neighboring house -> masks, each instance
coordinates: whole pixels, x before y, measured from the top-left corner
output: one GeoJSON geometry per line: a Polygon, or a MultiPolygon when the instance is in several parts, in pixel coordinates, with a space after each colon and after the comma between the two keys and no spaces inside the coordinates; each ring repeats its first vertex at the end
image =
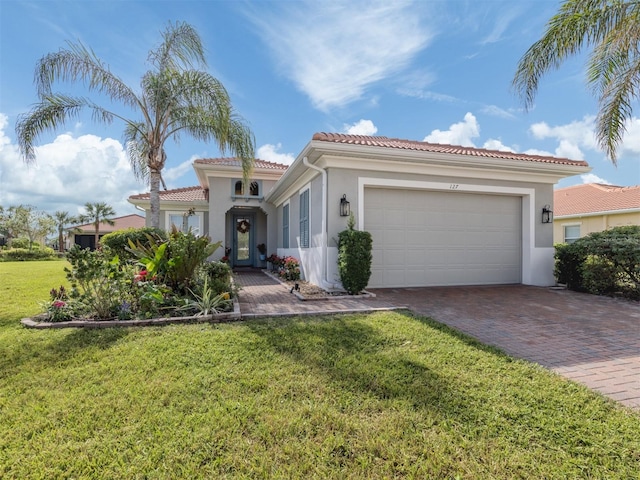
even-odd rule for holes
{"type": "MultiPolygon", "coordinates": [[[[71,227],[66,229],[68,233],[68,241],[70,245],[78,245],[85,248],[95,249],[95,226],[91,223],[71,227]]],[[[109,233],[119,230],[131,228],[141,228],[145,226],[145,217],[135,214],[119,217],[111,219],[116,223],[112,226],[105,223],[101,223],[99,229],[99,239],[109,233]]]]}
{"type": "Polygon", "coordinates": [[[613,227],[629,225],[640,225],[640,186],[629,186],[625,187],[594,183],[574,186],[554,190],[554,243],[571,243],[578,239],[591,233],[606,230],[613,227]]]}
{"type": "MultiPolygon", "coordinates": [[[[248,193],[242,190],[240,163],[233,159],[196,160],[193,165],[200,183],[199,187],[161,192],[161,219],[164,228],[193,206],[199,227],[214,241],[222,240],[228,249],[232,266],[264,266],[257,255],[256,244],[266,243],[268,254],[291,255],[299,259],[306,279],[325,288],[339,288],[337,234],[347,227],[348,216],[342,216],[345,206],[355,215],[357,228],[371,232],[373,239],[373,260],[370,287],[394,287],[520,283],[534,285],[553,285],[553,226],[540,221],[544,206],[553,206],[553,187],[560,179],[590,171],[588,163],[581,161],[387,138],[340,134],[316,133],[290,166],[257,160],[248,193]],[[187,199],[187,192],[198,199],[197,203],[187,199]]],[[[149,193],[130,197],[130,202],[145,210],[149,210],[149,193]]],[[[221,249],[213,255],[219,259],[226,253],[221,249]]]]}

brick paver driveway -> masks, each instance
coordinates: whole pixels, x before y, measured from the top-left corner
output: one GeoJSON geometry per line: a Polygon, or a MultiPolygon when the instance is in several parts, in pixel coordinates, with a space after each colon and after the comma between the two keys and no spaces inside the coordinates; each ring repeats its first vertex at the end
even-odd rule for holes
{"type": "Polygon", "coordinates": [[[487,344],[495,346],[511,355],[538,363],[566,377],[584,384],[630,407],[640,408],[640,303],[555,289],[515,285],[511,286],[412,288],[394,289],[373,289],[378,301],[405,307],[462,331],[487,344]]]}

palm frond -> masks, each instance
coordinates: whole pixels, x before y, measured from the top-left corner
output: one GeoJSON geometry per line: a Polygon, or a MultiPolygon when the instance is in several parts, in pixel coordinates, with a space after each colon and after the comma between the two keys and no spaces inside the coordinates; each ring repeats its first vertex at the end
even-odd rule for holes
{"type": "Polygon", "coordinates": [[[83,109],[88,108],[92,110],[94,120],[104,123],[111,123],[114,117],[113,113],[101,107],[82,97],[73,97],[59,94],[44,96],[41,102],[35,105],[30,112],[19,116],[16,125],[16,134],[21,154],[27,162],[35,161],[35,142],[44,131],[50,131],[64,125],[70,120],[78,117],[83,109]]]}
{"type": "Polygon", "coordinates": [[[193,27],[184,22],[179,22],[173,23],[169,22],[168,26],[163,33],[163,42],[154,50],[149,53],[149,60],[159,71],[188,69],[198,64],[205,66],[206,62],[204,55],[204,49],[199,35],[193,27]]]}
{"type": "Polygon", "coordinates": [[[134,108],[139,106],[139,102],[135,92],[119,78],[110,71],[108,66],[101,61],[93,52],[80,43],[75,44],[68,42],[69,49],[62,49],[57,52],[46,55],[36,64],[35,79],[38,95],[42,97],[50,95],[52,89],[52,85],[55,81],[70,82],[81,80],[89,90],[103,93],[113,100],[134,108]]]}
{"type": "Polygon", "coordinates": [[[512,84],[517,94],[523,101],[525,108],[532,108],[541,78],[552,69],[556,69],[568,58],[576,54],[589,45],[595,45],[603,41],[610,32],[615,29],[625,15],[626,8],[623,2],[604,0],[567,0],[562,5],[559,11],[549,22],[542,38],[533,44],[519,61],[512,84]]]}

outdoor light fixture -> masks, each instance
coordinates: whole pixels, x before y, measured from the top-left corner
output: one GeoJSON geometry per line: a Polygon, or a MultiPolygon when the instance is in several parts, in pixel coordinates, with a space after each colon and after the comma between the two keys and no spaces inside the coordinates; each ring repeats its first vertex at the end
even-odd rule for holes
{"type": "Polygon", "coordinates": [[[343,194],[342,198],[340,200],[340,216],[349,216],[350,214],[350,203],[346,198],[346,194],[343,194]]]}
{"type": "Polygon", "coordinates": [[[552,223],[553,219],[553,212],[550,208],[550,205],[545,205],[542,209],[542,222],[543,224],[552,223]]]}

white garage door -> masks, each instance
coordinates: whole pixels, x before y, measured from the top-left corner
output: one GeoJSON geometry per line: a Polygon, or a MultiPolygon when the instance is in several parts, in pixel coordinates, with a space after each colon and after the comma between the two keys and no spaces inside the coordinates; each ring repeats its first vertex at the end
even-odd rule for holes
{"type": "Polygon", "coordinates": [[[372,275],[368,287],[395,287],[498,284],[521,283],[521,197],[434,191],[376,188],[365,188],[364,203],[364,226],[373,236],[373,252],[372,275]]]}

